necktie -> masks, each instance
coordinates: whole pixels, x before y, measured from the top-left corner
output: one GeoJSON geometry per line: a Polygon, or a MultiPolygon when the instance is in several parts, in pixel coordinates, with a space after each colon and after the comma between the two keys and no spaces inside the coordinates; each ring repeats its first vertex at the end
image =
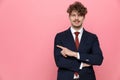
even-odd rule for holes
{"type": "MultiPolygon", "coordinates": [[[[79,45],[79,41],[78,36],[80,32],[75,32],[75,41],[76,49],[78,50],[79,45]]],[[[75,76],[79,76],[79,75],[76,71],[74,74],[75,76]]],[[[76,80],[77,80],[77,79],[76,78],[76,80]]]]}
{"type": "Polygon", "coordinates": [[[80,32],[75,32],[75,39],[76,49],[78,50],[79,45],[79,41],[78,36],[80,32]]]}

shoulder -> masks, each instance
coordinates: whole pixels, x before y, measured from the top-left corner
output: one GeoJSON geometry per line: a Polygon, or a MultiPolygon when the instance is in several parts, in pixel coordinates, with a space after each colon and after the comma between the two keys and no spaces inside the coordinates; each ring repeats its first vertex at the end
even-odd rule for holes
{"type": "Polygon", "coordinates": [[[94,33],[84,30],[83,34],[86,34],[88,38],[95,39],[97,39],[97,35],[94,33]]]}
{"type": "Polygon", "coordinates": [[[66,35],[70,30],[71,29],[68,29],[57,33],[56,36],[57,37],[62,37],[66,35]]]}

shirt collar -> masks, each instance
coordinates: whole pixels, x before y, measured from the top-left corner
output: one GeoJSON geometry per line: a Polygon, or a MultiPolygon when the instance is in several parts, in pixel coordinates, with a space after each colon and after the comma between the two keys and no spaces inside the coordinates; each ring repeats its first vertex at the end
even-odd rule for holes
{"type": "Polygon", "coordinates": [[[82,27],[78,30],[77,31],[72,27],[70,29],[73,35],[75,32],[78,32],[83,33],[83,27],[82,27]]]}

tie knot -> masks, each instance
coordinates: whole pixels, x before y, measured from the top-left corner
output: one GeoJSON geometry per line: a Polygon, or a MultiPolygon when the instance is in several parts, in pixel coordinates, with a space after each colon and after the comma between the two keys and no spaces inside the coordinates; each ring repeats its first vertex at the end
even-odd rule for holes
{"type": "Polygon", "coordinates": [[[78,36],[80,32],[75,32],[75,35],[78,36]]]}

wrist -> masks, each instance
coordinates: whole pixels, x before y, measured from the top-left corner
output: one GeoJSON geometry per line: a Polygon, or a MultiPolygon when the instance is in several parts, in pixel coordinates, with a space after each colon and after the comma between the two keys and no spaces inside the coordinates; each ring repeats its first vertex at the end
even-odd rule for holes
{"type": "Polygon", "coordinates": [[[77,54],[79,53],[75,52],[74,53],[74,57],[77,58],[79,56],[77,54]]]}

